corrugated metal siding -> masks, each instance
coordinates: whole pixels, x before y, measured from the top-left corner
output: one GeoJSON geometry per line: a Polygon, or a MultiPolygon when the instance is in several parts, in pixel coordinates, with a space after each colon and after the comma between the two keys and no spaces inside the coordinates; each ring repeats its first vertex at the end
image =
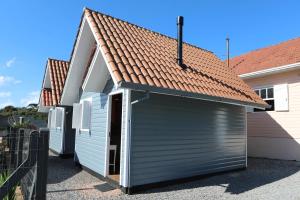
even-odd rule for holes
{"type": "MultiPolygon", "coordinates": [[[[131,148],[130,171],[130,186],[141,185],[151,183],[216,172],[245,167],[246,165],[246,145],[245,108],[238,106],[184,98],[153,94],[151,94],[149,99],[140,103],[134,104],[132,110],[131,148]]],[[[144,95],[136,92],[132,92],[132,101],[144,95]]]]}
{"type": "Polygon", "coordinates": [[[63,130],[62,129],[58,129],[52,128],[50,129],[49,142],[49,147],[52,151],[53,150],[58,153],[62,153],[63,150],[62,149],[63,134],[63,130]]]}

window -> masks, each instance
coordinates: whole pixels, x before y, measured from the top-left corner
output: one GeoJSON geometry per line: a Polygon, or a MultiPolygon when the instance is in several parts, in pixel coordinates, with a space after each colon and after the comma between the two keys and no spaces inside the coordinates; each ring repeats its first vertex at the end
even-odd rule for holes
{"type": "Polygon", "coordinates": [[[90,129],[91,113],[91,101],[85,100],[80,104],[82,104],[82,108],[81,112],[82,110],[81,117],[82,115],[81,122],[81,127],[79,128],[84,129],[90,129]]]}
{"type": "Polygon", "coordinates": [[[58,128],[63,128],[63,124],[64,116],[63,118],[64,112],[64,108],[58,107],[57,107],[54,109],[49,111],[48,127],[53,129],[58,128]]]}
{"type": "Polygon", "coordinates": [[[88,130],[90,129],[91,119],[91,109],[92,101],[90,100],[84,100],[80,103],[77,103],[73,104],[73,109],[72,124],[72,128],[77,129],[81,129],[88,130]]]}
{"type": "Polygon", "coordinates": [[[50,127],[51,129],[55,129],[56,127],[55,123],[56,119],[56,109],[53,109],[51,112],[51,118],[50,127]]]}
{"type": "Polygon", "coordinates": [[[74,129],[78,129],[80,128],[81,116],[81,104],[77,103],[74,103],[73,106],[72,124],[72,128],[74,129]]]}
{"type": "Polygon", "coordinates": [[[267,87],[269,88],[265,88],[257,89],[255,90],[256,94],[257,94],[267,103],[272,107],[269,108],[264,109],[266,110],[256,109],[255,107],[254,112],[269,111],[274,111],[275,107],[274,92],[274,88],[272,87],[267,87]]]}
{"type": "Polygon", "coordinates": [[[53,110],[51,109],[50,109],[48,115],[48,124],[47,126],[50,130],[51,127],[51,123],[52,115],[53,110]]]}
{"type": "Polygon", "coordinates": [[[56,117],[55,123],[55,127],[57,128],[61,128],[59,129],[63,128],[63,120],[64,108],[58,107],[56,109],[56,115],[55,119],[56,117]]]}

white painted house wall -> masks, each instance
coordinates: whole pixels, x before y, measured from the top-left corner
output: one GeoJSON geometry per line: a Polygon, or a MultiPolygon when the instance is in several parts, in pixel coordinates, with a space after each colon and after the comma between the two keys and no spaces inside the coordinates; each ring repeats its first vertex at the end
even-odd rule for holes
{"type": "MultiPolygon", "coordinates": [[[[267,76],[243,80],[253,88],[258,88],[268,86],[287,84],[288,94],[288,103],[281,111],[253,112],[248,113],[248,156],[288,160],[296,160],[300,161],[300,85],[300,70],[292,71],[269,75],[267,76]]],[[[275,105],[276,103],[276,98],[282,98],[282,95],[275,96],[275,105]]]]}

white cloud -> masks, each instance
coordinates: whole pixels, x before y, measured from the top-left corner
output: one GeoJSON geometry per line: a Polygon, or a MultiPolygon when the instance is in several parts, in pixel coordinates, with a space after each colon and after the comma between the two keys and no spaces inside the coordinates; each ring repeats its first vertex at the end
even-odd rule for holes
{"type": "Polygon", "coordinates": [[[0,109],[10,105],[11,105],[15,104],[10,100],[8,100],[4,102],[0,102],[0,109]]]}
{"type": "Polygon", "coordinates": [[[20,100],[21,106],[27,106],[32,103],[38,103],[39,99],[39,91],[35,91],[31,92],[25,97],[20,100]]]}
{"type": "Polygon", "coordinates": [[[21,81],[16,79],[13,77],[0,75],[0,86],[1,86],[12,83],[13,84],[17,84],[21,83],[21,81]]]}
{"type": "Polygon", "coordinates": [[[10,59],[5,62],[5,67],[9,68],[10,67],[16,62],[16,57],[14,57],[10,59]]]}
{"type": "Polygon", "coordinates": [[[0,92],[0,98],[9,97],[11,96],[11,92],[0,92]]]}

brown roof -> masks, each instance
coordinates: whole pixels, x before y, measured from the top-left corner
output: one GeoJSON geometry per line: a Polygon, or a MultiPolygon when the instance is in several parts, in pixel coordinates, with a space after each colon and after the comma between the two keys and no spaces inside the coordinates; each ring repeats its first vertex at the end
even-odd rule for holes
{"type": "Polygon", "coordinates": [[[52,106],[53,104],[52,100],[52,96],[51,89],[45,88],[43,88],[42,91],[43,106],[52,106]]]}
{"type": "Polygon", "coordinates": [[[47,66],[49,71],[51,86],[51,88],[42,88],[43,105],[46,106],[51,106],[56,105],[60,103],[61,96],[65,82],[67,75],[67,74],[69,67],[69,62],[61,60],[51,59],[49,57],[47,64],[47,66]]]}
{"type": "Polygon", "coordinates": [[[172,38],[146,29],[135,25],[89,9],[85,9],[84,14],[89,22],[106,57],[114,77],[119,84],[129,83],[131,85],[140,85],[166,89],[174,91],[179,91],[189,93],[200,94],[206,96],[220,97],[225,99],[251,103],[266,106],[265,102],[261,99],[239,78],[216,56],[211,52],[186,43],[183,44],[183,61],[187,68],[183,69],[176,63],[177,40],[172,38]]]}
{"type": "Polygon", "coordinates": [[[235,57],[230,60],[230,65],[234,70],[238,74],[242,74],[249,73],[262,70],[281,66],[295,63],[300,62],[300,38],[296,38],[281,43],[279,44],[255,50],[245,54],[235,57]]]}

